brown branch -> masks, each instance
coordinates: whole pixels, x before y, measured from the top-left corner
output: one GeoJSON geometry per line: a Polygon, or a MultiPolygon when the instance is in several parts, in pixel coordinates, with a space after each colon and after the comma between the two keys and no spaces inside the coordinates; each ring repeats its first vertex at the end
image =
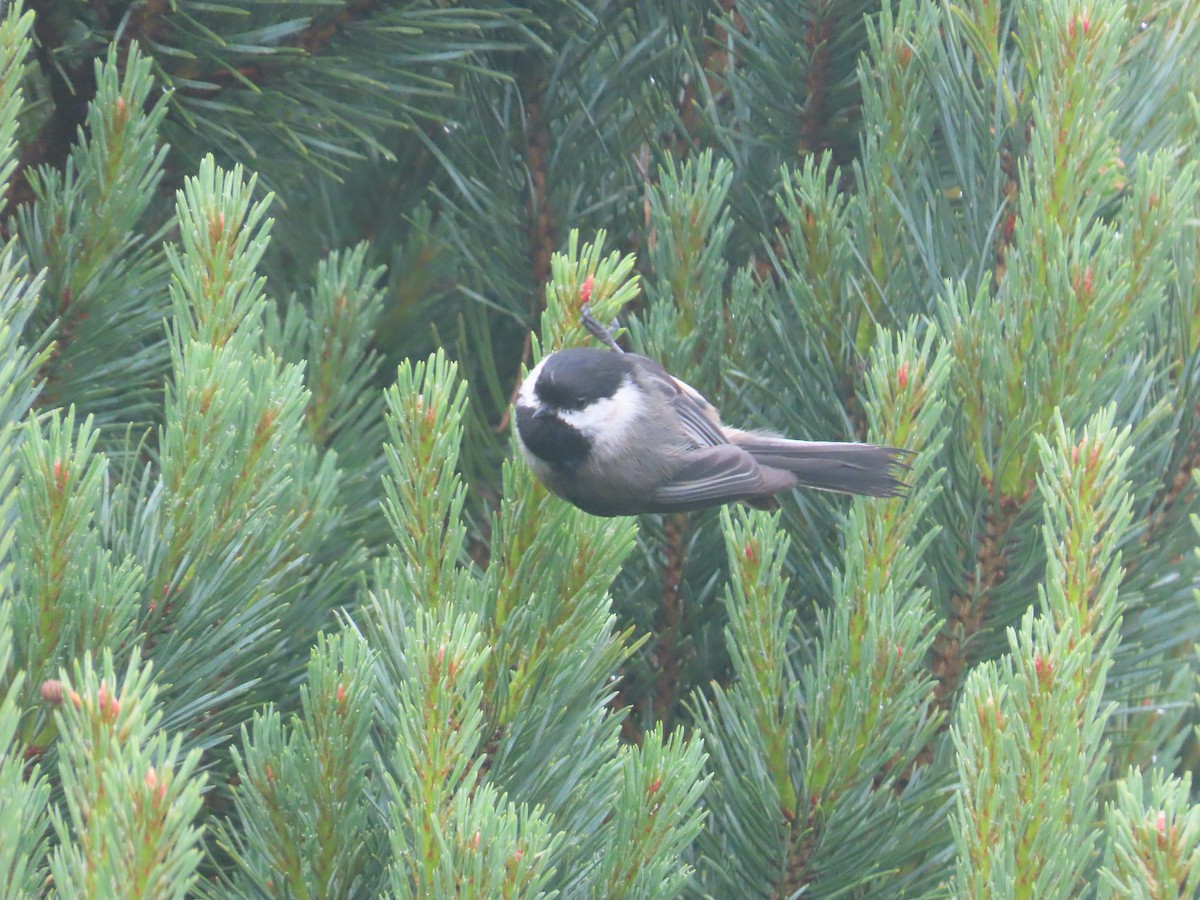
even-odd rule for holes
{"type": "MultiPolygon", "coordinates": [[[[550,154],[550,134],[542,115],[542,81],[531,77],[522,84],[521,91],[525,106],[526,138],[526,162],[529,176],[528,231],[530,273],[532,285],[528,305],[529,324],[534,327],[545,307],[546,285],[551,281],[551,259],[556,246],[556,228],[547,191],[548,161],[550,154]]],[[[508,403],[493,429],[499,434],[507,430],[513,406],[520,388],[520,371],[528,362],[531,349],[531,332],[526,332],[508,403]]]]}
{"type": "Polygon", "coordinates": [[[834,29],[833,20],[817,14],[810,22],[805,35],[805,42],[809,52],[809,61],[805,81],[807,101],[801,111],[800,122],[801,153],[817,155],[830,148],[832,144],[825,133],[829,117],[830,72],[832,61],[830,39],[834,29]]]}
{"type": "Polygon", "coordinates": [[[964,673],[972,660],[969,648],[973,638],[980,632],[987,617],[994,592],[1006,576],[1008,533],[1021,507],[1019,499],[1002,497],[997,510],[986,516],[984,535],[977,548],[975,570],[967,575],[967,590],[951,598],[949,616],[935,639],[932,650],[932,671],[937,681],[934,690],[935,699],[943,709],[950,709],[964,673]]]}
{"type": "Polygon", "coordinates": [[[656,719],[665,723],[669,721],[679,690],[681,662],[676,642],[677,633],[682,617],[682,600],[680,588],[686,556],[687,533],[691,522],[687,514],[677,513],[664,516],[664,548],[665,558],[662,574],[662,602],[660,623],[657,629],[658,639],[654,655],[658,670],[654,686],[653,706],[656,719]]]}
{"type": "Polygon", "coordinates": [[[798,821],[792,821],[786,866],[782,883],[778,885],[777,895],[789,897],[798,895],[808,886],[811,879],[809,865],[812,853],[816,845],[816,818],[810,813],[803,824],[798,821]]]}
{"type": "MultiPolygon", "coordinates": [[[[704,35],[701,40],[700,68],[706,80],[709,94],[719,102],[727,96],[723,89],[723,81],[729,70],[730,61],[727,49],[729,37],[729,24],[739,31],[744,32],[744,21],[736,10],[734,0],[719,0],[718,4],[724,15],[714,15],[711,20],[712,24],[711,35],[704,35]]],[[[684,130],[670,148],[677,158],[685,158],[690,151],[701,149],[705,145],[697,103],[695,82],[689,77],[682,87],[675,107],[684,130]]]]}

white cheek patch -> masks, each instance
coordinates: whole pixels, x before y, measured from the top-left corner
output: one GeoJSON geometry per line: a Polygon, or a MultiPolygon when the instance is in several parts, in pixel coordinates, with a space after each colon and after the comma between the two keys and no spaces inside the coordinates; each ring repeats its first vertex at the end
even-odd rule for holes
{"type": "Polygon", "coordinates": [[[518,405],[535,408],[539,405],[535,397],[535,387],[539,376],[549,356],[542,359],[530,372],[522,384],[518,394],[518,405]]]}
{"type": "Polygon", "coordinates": [[[620,452],[629,446],[631,436],[646,410],[643,392],[626,379],[612,397],[596,400],[581,410],[559,410],[558,415],[561,420],[570,425],[592,441],[594,453],[602,458],[620,452]]]}

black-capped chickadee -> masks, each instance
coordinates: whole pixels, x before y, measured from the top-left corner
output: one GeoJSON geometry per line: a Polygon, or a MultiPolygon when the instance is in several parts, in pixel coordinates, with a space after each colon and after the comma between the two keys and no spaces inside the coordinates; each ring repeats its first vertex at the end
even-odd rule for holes
{"type": "Polygon", "coordinates": [[[537,478],[552,492],[592,515],[610,516],[689,511],[739,501],[770,509],[775,494],[799,486],[879,497],[902,496],[907,486],[896,477],[906,451],[860,443],[799,441],[722,426],[717,410],[695,389],[670,375],[659,363],[640,355],[590,348],[555,351],[536,365],[522,384],[516,404],[517,437],[522,454],[537,478]]]}

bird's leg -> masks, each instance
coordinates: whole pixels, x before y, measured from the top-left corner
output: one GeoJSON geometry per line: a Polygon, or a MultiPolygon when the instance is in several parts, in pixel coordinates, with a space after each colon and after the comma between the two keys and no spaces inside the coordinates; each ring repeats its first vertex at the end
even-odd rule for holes
{"type": "Polygon", "coordinates": [[[592,314],[588,305],[584,305],[581,310],[580,319],[582,325],[592,336],[616,352],[624,352],[616,342],[613,333],[618,326],[616,319],[610,326],[604,327],[592,314]]]}

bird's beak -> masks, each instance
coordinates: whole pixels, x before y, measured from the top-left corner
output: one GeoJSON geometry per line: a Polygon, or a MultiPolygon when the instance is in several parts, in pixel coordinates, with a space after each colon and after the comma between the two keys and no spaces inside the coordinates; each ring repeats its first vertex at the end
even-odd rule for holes
{"type": "Polygon", "coordinates": [[[554,408],[544,404],[538,406],[534,413],[534,419],[541,419],[551,417],[555,414],[554,408]]]}

